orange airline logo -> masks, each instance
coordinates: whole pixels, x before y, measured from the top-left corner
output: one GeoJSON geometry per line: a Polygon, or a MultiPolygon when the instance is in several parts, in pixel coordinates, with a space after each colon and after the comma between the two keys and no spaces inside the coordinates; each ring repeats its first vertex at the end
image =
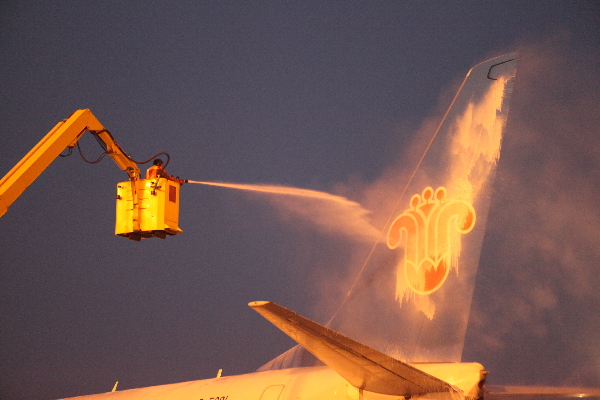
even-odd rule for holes
{"type": "Polygon", "coordinates": [[[440,187],[434,191],[431,187],[426,187],[421,195],[415,194],[410,201],[410,207],[395,219],[388,232],[387,242],[389,249],[394,249],[404,242],[404,276],[408,285],[415,293],[424,295],[432,293],[440,288],[445,281],[453,264],[460,252],[460,234],[465,234],[471,231],[475,224],[476,215],[472,205],[462,200],[446,200],[446,188],[440,187]]]}

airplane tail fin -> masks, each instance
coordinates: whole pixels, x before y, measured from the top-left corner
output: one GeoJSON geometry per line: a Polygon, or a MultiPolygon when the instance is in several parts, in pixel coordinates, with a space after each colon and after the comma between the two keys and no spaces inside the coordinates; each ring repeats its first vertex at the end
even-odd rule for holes
{"type": "Polygon", "coordinates": [[[383,238],[375,246],[338,310],[328,325],[396,358],[412,362],[460,362],[461,358],[492,192],[517,66],[517,54],[511,53],[480,63],[470,70],[437,128],[422,132],[430,137],[422,155],[405,181],[395,178],[385,185],[387,194],[398,199],[386,226],[383,238]]]}
{"type": "MultiPolygon", "coordinates": [[[[327,326],[352,337],[381,352],[408,362],[461,362],[462,354],[492,191],[517,67],[517,53],[512,53],[491,59],[475,66],[468,73],[437,128],[422,131],[430,136],[420,158],[405,175],[407,179],[403,180],[395,172],[374,184],[386,199],[376,203],[384,210],[372,210],[388,219],[382,235],[375,243],[351,285],[343,285],[346,294],[327,326]]],[[[260,370],[313,365],[315,360],[306,352],[296,347],[265,364],[260,370]]]]}

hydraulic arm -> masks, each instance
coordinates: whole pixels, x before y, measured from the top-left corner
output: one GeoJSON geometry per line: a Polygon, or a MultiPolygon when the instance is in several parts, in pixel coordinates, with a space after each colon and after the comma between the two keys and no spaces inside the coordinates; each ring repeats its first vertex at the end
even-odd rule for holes
{"type": "Polygon", "coordinates": [[[72,149],[85,132],[89,132],[96,136],[103,145],[107,153],[121,169],[128,173],[129,181],[117,184],[117,213],[115,234],[135,240],[152,237],[164,238],[169,235],[174,235],[182,231],[178,227],[179,191],[180,183],[158,177],[150,180],[141,179],[139,166],[122,149],[111,135],[88,109],[77,111],[64,121],[60,122],[22,159],[0,181],[0,217],[5,214],[10,206],[49,165],[57,157],[67,148],[72,149]]]}

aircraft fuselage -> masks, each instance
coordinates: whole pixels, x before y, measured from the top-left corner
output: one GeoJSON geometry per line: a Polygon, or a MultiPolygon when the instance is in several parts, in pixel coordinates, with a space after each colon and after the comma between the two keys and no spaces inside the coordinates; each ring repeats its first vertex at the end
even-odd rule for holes
{"type": "MultiPolygon", "coordinates": [[[[171,384],[90,395],[72,398],[83,400],[224,400],[383,400],[398,399],[403,396],[384,395],[360,390],[349,383],[332,369],[326,366],[317,366],[268,371],[171,384]]],[[[417,368],[450,383],[460,389],[455,393],[432,393],[422,396],[413,396],[413,399],[455,400],[463,398],[462,391],[467,398],[477,398],[480,382],[484,375],[484,368],[478,363],[434,363],[432,364],[415,364],[417,368]]]]}

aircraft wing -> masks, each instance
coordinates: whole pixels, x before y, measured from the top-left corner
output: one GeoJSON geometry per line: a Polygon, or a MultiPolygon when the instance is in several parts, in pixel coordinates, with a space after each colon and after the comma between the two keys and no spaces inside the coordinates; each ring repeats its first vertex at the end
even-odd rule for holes
{"type": "Polygon", "coordinates": [[[251,307],[353,385],[361,389],[382,394],[402,396],[410,396],[438,392],[451,392],[459,390],[448,383],[407,364],[351,339],[337,332],[303,317],[283,307],[271,302],[260,301],[249,303],[251,307]]]}
{"type": "Polygon", "coordinates": [[[490,385],[486,385],[486,389],[484,393],[484,399],[527,398],[570,398],[593,397],[600,397],[600,388],[561,387],[531,386],[512,386],[490,385]]]}

